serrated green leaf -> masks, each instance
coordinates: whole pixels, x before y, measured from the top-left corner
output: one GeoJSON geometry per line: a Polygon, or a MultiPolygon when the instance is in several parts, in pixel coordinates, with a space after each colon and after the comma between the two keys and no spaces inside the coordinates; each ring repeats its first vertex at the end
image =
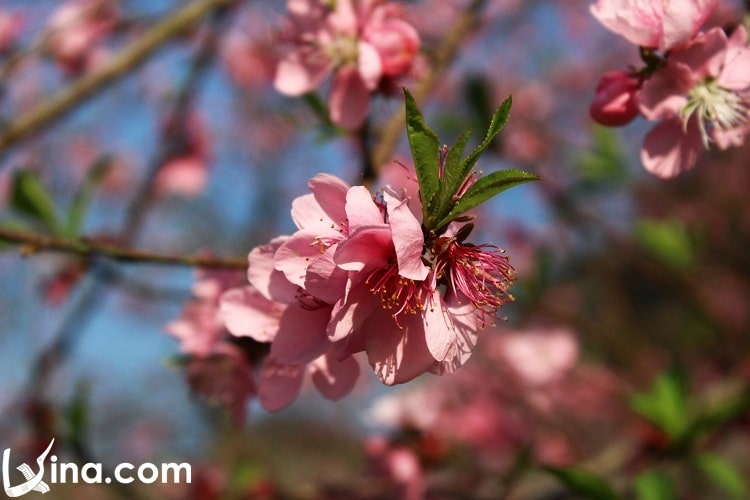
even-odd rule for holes
{"type": "Polygon", "coordinates": [[[684,377],[680,371],[673,370],[660,376],[649,391],[633,395],[630,400],[631,408],[663,431],[675,441],[682,439],[690,424],[687,399],[687,389],[684,377]]]}
{"type": "Polygon", "coordinates": [[[651,470],[640,474],[635,480],[635,489],[638,500],[678,500],[678,494],[674,483],[672,479],[664,474],[657,471],[651,470]]]}
{"type": "Polygon", "coordinates": [[[31,171],[25,170],[18,170],[14,175],[12,183],[10,199],[10,206],[15,210],[42,224],[52,232],[57,234],[61,233],[61,228],[59,223],[56,209],[51,197],[39,180],[31,171]]]}
{"type": "Polygon", "coordinates": [[[731,463],[722,457],[712,453],[703,453],[697,457],[697,464],[704,474],[734,499],[747,498],[748,491],[748,487],[739,470],[731,463]]]}
{"type": "Polygon", "coordinates": [[[498,135],[507,122],[509,117],[512,104],[512,98],[510,95],[498,108],[493,116],[485,138],[461,164],[460,173],[461,180],[469,174],[476,164],[480,156],[489,146],[494,138],[498,135]]]}
{"type": "MultiPolygon", "coordinates": [[[[439,140],[436,134],[427,126],[423,116],[416,102],[408,89],[404,88],[407,134],[416,171],[420,190],[420,198],[422,202],[423,210],[427,210],[433,197],[437,195],[439,187],[439,140]]],[[[427,219],[427,213],[425,213],[425,219],[427,219]]]]}
{"type": "Polygon", "coordinates": [[[457,217],[511,187],[531,181],[538,180],[539,176],[524,171],[513,169],[496,171],[479,179],[475,184],[470,187],[467,191],[455,204],[449,213],[435,225],[438,228],[442,227],[457,217]]]}
{"type": "Polygon", "coordinates": [[[89,170],[81,186],[75,196],[69,208],[66,227],[66,235],[71,238],[75,238],[79,235],[86,211],[97,189],[109,170],[112,158],[109,156],[104,156],[97,161],[89,170]]]}
{"type": "Polygon", "coordinates": [[[546,467],[542,469],[555,477],[571,491],[583,499],[590,500],[619,500],[618,496],[607,482],[603,478],[579,468],[571,467],[546,467]]]}

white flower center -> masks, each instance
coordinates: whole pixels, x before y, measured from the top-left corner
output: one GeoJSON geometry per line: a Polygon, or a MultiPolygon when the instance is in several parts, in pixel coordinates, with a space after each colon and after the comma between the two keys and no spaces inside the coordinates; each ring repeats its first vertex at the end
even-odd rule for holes
{"type": "Polygon", "coordinates": [[[737,92],[721,87],[715,79],[709,78],[696,85],[688,94],[688,102],[681,111],[680,115],[685,129],[691,116],[696,115],[701,133],[704,147],[709,148],[710,134],[713,129],[717,129],[721,131],[728,131],[744,125],[750,120],[750,96],[745,92],[737,92]]]}
{"type": "Polygon", "coordinates": [[[346,35],[340,35],[323,47],[328,56],[333,60],[335,65],[338,67],[357,64],[358,56],[358,40],[354,37],[346,35]]]}

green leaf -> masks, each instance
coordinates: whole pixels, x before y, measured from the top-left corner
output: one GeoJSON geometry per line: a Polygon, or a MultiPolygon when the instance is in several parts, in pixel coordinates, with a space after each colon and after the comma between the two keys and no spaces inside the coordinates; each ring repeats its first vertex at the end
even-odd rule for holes
{"type": "Polygon", "coordinates": [[[44,187],[32,171],[25,170],[19,170],[15,172],[12,182],[10,201],[10,206],[15,210],[41,223],[52,232],[60,235],[61,229],[59,222],[56,209],[51,197],[44,187]]]}
{"type": "Polygon", "coordinates": [[[697,464],[704,474],[710,478],[713,482],[724,490],[729,495],[734,499],[747,498],[748,491],[748,487],[739,470],[731,463],[725,459],[713,453],[703,453],[697,457],[697,464]]]}
{"type": "Polygon", "coordinates": [[[471,134],[471,130],[467,130],[460,136],[449,150],[445,159],[443,180],[440,182],[438,195],[433,198],[431,206],[428,208],[427,213],[434,216],[431,220],[427,222],[426,226],[430,228],[430,223],[445,216],[451,209],[453,205],[453,195],[457,192],[464,178],[460,176],[460,165],[465,147],[471,134]]]}
{"type": "Polygon", "coordinates": [[[428,219],[428,209],[431,205],[431,201],[437,194],[439,187],[439,140],[436,134],[426,124],[423,116],[416,102],[408,89],[404,88],[407,134],[416,171],[420,190],[420,197],[425,215],[424,220],[428,219]]]}
{"type": "Polygon", "coordinates": [[[622,183],[628,179],[628,168],[616,132],[610,127],[597,126],[592,130],[593,148],[581,153],[576,162],[577,170],[586,188],[597,188],[610,187],[622,183]]]}
{"type": "Polygon", "coordinates": [[[507,122],[509,117],[512,104],[512,98],[510,95],[499,107],[493,116],[485,138],[461,164],[459,175],[462,180],[469,174],[476,164],[480,156],[489,146],[494,138],[498,135],[507,122]]]}
{"type": "Polygon", "coordinates": [[[638,221],[635,228],[635,235],[640,245],[666,264],[676,269],[684,270],[692,265],[694,261],[693,247],[688,233],[683,223],[677,220],[662,221],[650,219],[638,221]]]}
{"type": "Polygon", "coordinates": [[[657,471],[651,470],[643,473],[638,476],[635,481],[635,488],[638,500],[677,500],[678,496],[674,482],[670,477],[657,471]]]}
{"type": "Polygon", "coordinates": [[[486,201],[503,191],[511,187],[527,182],[540,179],[537,175],[514,169],[508,169],[494,172],[481,178],[473,185],[468,190],[455,204],[448,214],[436,224],[436,228],[441,228],[460,215],[486,201]]]}
{"type": "Polygon", "coordinates": [[[688,429],[690,424],[690,419],[688,410],[686,381],[683,374],[677,370],[673,370],[660,376],[649,391],[633,395],[630,400],[631,408],[663,431],[675,441],[680,440],[688,429]]]}
{"type": "Polygon", "coordinates": [[[554,476],[573,493],[577,494],[580,498],[588,500],[619,500],[618,496],[607,482],[602,478],[579,468],[571,467],[545,467],[542,469],[554,476]]]}
{"type": "Polygon", "coordinates": [[[81,186],[75,196],[68,211],[66,230],[66,235],[71,238],[75,238],[79,235],[86,211],[97,189],[109,170],[112,158],[109,156],[104,156],[95,162],[88,172],[81,186]]]}
{"type": "Polygon", "coordinates": [[[68,423],[70,434],[69,438],[74,442],[81,442],[85,440],[89,429],[89,413],[88,411],[91,391],[89,382],[85,380],[77,382],[74,394],[66,410],[66,418],[68,423]]]}

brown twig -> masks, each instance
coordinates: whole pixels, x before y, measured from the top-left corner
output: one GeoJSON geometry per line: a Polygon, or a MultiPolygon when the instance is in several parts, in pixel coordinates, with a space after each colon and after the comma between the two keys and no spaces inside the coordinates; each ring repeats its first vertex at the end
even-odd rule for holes
{"type": "Polygon", "coordinates": [[[97,70],[80,78],[51,98],[41,103],[6,126],[0,134],[0,155],[16,143],[50,125],[70,111],[83,101],[95,95],[109,84],[124,76],[141,64],[167,41],[183,33],[201,20],[208,13],[232,3],[237,0],[195,0],[154,26],[107,63],[97,70]]]}
{"type": "Polygon", "coordinates": [[[28,256],[40,252],[55,252],[71,254],[86,258],[105,257],[115,261],[131,263],[147,263],[165,265],[221,269],[247,269],[247,260],[243,258],[219,258],[203,255],[179,255],[158,253],[104,243],[96,240],[83,238],[75,240],[70,240],[52,236],[36,234],[22,231],[0,228],[0,240],[20,245],[22,254],[28,256]]]}

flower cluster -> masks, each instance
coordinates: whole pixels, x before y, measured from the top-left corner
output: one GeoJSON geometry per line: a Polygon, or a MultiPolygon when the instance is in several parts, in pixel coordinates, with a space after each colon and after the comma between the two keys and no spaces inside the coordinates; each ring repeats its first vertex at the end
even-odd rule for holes
{"type": "Polygon", "coordinates": [[[499,131],[507,117],[510,100],[497,112],[485,141],[467,158],[459,162],[468,133],[452,149],[433,147],[434,157],[422,158],[417,153],[427,154],[435,136],[426,126],[413,100],[407,91],[407,122],[417,171],[398,164],[396,175],[373,196],[364,186],[351,186],[333,175],[319,174],[309,180],[310,193],[293,200],[291,214],[298,231],[256,248],[249,253],[248,286],[231,289],[220,298],[222,318],[231,334],[270,344],[270,352],[261,371],[260,399],[266,409],[281,409],[296,399],[305,372],[326,398],[338,399],[352,390],[359,371],[353,355],[364,351],[371,367],[383,383],[390,385],[404,383],[427,371],[439,374],[451,373],[466,362],[476,344],[478,333],[511,297],[508,291],[515,273],[503,251],[491,244],[475,245],[465,242],[473,227],[465,211],[510,185],[537,178],[516,170],[495,172],[481,179],[473,167],[479,155],[499,131]],[[265,396],[263,387],[274,387],[265,396]]]}
{"type": "MultiPolygon", "coordinates": [[[[327,366],[346,375],[356,375],[355,370],[344,370],[338,366],[349,361],[352,354],[364,351],[375,372],[385,384],[404,383],[426,371],[449,373],[465,362],[475,344],[478,330],[508,297],[507,288],[512,281],[513,270],[505,256],[492,245],[475,246],[464,243],[460,236],[447,234],[426,241],[417,214],[421,213],[418,197],[403,186],[387,185],[374,196],[363,186],[350,186],[333,175],[320,174],[309,180],[310,194],[297,198],[293,203],[292,216],[299,230],[290,236],[279,238],[252,251],[249,257],[249,287],[225,294],[222,305],[229,330],[236,335],[247,335],[258,341],[271,341],[271,353],[282,365],[297,366],[324,361],[327,366]],[[272,321],[277,318],[272,332],[258,326],[272,321]]],[[[326,379],[333,380],[336,373],[328,373],[326,379]]],[[[350,388],[353,381],[341,382],[350,388]]]]}
{"type": "Polygon", "coordinates": [[[602,76],[590,109],[592,117],[602,125],[615,126],[627,124],[639,114],[648,120],[658,122],[645,138],[641,158],[646,169],[663,178],[673,177],[694,166],[703,150],[714,144],[721,149],[742,144],[750,129],[750,51],[745,28],[739,25],[728,34],[721,28],[699,31],[716,6],[718,0],[664,1],[616,0],[598,0],[590,12],[607,27],[639,46],[645,67],[625,71],[611,71],[602,76]]]}
{"type": "Polygon", "coordinates": [[[285,95],[298,96],[314,90],[333,72],[333,78],[328,102],[330,117],[335,124],[348,129],[357,128],[362,124],[369,109],[370,96],[385,80],[398,78],[409,72],[420,45],[419,35],[413,26],[403,20],[398,5],[380,0],[287,0],[287,8],[291,26],[285,36],[293,47],[279,62],[274,82],[277,90],[285,95]]]}

